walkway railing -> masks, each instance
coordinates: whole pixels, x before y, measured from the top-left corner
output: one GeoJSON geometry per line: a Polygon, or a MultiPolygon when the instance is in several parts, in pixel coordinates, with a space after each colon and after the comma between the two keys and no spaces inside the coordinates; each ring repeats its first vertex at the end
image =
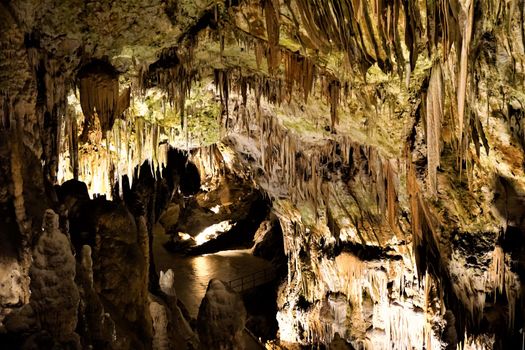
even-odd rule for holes
{"type": "MultiPolygon", "coordinates": [[[[243,276],[237,278],[226,282],[232,289],[240,293],[250,290],[262,285],[270,282],[274,280],[277,276],[277,272],[275,268],[271,267],[243,276]]],[[[264,345],[246,326],[244,329],[245,336],[251,339],[251,343],[245,343],[246,349],[252,350],[260,350],[265,349],[264,345]]]]}
{"type": "Polygon", "coordinates": [[[255,350],[266,349],[266,348],[259,338],[254,335],[246,326],[244,329],[244,334],[245,332],[246,336],[250,338],[251,342],[251,344],[249,344],[245,342],[245,350],[255,350]]]}
{"type": "Polygon", "coordinates": [[[232,289],[240,293],[254,288],[274,280],[276,276],[276,272],[275,268],[269,268],[257,271],[251,274],[240,277],[227,282],[232,289]]]}

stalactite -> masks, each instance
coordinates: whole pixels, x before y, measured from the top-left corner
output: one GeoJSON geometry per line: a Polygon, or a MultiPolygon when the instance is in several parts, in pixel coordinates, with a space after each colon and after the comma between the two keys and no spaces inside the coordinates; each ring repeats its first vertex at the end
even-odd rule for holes
{"type": "Polygon", "coordinates": [[[472,112],[471,115],[470,122],[471,138],[475,145],[476,153],[477,157],[479,158],[481,154],[480,150],[481,148],[481,143],[485,149],[487,155],[489,155],[490,149],[487,137],[484,130],[479,117],[476,113],[472,112]]]}
{"type": "MultiPolygon", "coordinates": [[[[398,63],[398,74],[402,80],[403,70],[406,66],[406,60],[404,56],[400,39],[399,28],[401,27],[400,22],[400,16],[401,0],[395,0],[393,4],[393,8],[390,7],[391,18],[389,21],[390,25],[388,30],[391,42],[393,44],[396,56],[398,63]]],[[[389,6],[392,6],[391,2],[389,6]]]]}
{"type": "Polygon", "coordinates": [[[73,169],[73,178],[78,181],[79,169],[79,157],[78,153],[79,149],[77,120],[73,117],[70,122],[71,123],[71,127],[69,135],[70,145],[71,161],[73,169]]]}
{"type": "MultiPolygon", "coordinates": [[[[274,50],[279,52],[279,57],[276,61],[270,57],[271,43],[235,26],[231,28],[237,40],[253,50],[258,70],[262,68],[260,64],[263,56],[267,57],[268,62],[275,61],[275,69],[279,68],[280,62],[284,61],[284,73],[282,77],[274,72],[270,72],[272,67],[268,67],[270,75],[266,75],[264,72],[247,70],[243,67],[227,68],[232,86],[238,84],[237,89],[243,90],[242,84],[249,86],[255,91],[257,106],[260,96],[264,97],[267,101],[273,104],[280,104],[285,100],[290,102],[297,89],[301,90],[304,102],[307,103],[318,78],[330,82],[326,84],[319,84],[322,95],[326,96],[327,100],[331,107],[331,117],[336,125],[338,117],[337,108],[340,102],[341,87],[348,87],[348,82],[344,83],[327,68],[316,63],[313,58],[304,54],[279,46],[278,40],[274,50]]],[[[214,78],[216,88],[225,82],[215,71],[214,78]]],[[[224,89],[219,89],[219,93],[223,93],[224,89]]],[[[224,68],[216,71],[226,71],[224,68]]],[[[226,99],[222,98],[223,104],[226,99]]]]}
{"type": "Polygon", "coordinates": [[[496,290],[501,294],[503,294],[505,286],[505,254],[503,250],[500,246],[496,246],[492,254],[492,262],[489,273],[489,277],[488,279],[490,284],[492,284],[494,290],[496,290]]]}
{"type": "Polygon", "coordinates": [[[427,168],[429,184],[429,189],[432,194],[437,194],[437,169],[440,164],[440,156],[441,152],[440,148],[441,138],[441,126],[443,118],[444,101],[443,82],[441,67],[440,63],[435,63],[432,70],[427,94],[426,105],[426,133],[427,155],[427,168]]]}
{"type": "Polygon", "coordinates": [[[308,98],[312,90],[315,78],[315,66],[309,58],[287,51],[283,51],[283,53],[285,64],[285,77],[287,90],[288,100],[290,100],[293,93],[294,86],[296,85],[302,89],[305,103],[308,101],[308,98]]]}
{"type": "Polygon", "coordinates": [[[340,82],[334,79],[328,83],[328,93],[330,104],[331,123],[331,127],[332,131],[333,131],[339,120],[338,115],[338,109],[340,101],[340,82]]]}
{"type": "Polygon", "coordinates": [[[419,16],[419,10],[415,2],[406,0],[402,0],[405,14],[405,43],[409,50],[410,54],[410,70],[413,71],[416,66],[416,63],[418,54],[418,50],[417,48],[420,41],[420,36],[422,31],[422,27],[419,16]]]}
{"type": "Polygon", "coordinates": [[[462,36],[462,42],[460,58],[460,63],[458,81],[457,103],[458,109],[458,127],[459,125],[458,137],[460,148],[460,155],[459,153],[460,163],[463,159],[463,153],[465,152],[463,144],[464,136],[464,128],[465,108],[468,67],[468,58],[473,25],[475,2],[470,0],[466,2],[466,6],[463,10],[466,16],[462,36]]]}
{"type": "Polygon", "coordinates": [[[506,254],[501,246],[496,246],[492,253],[492,262],[489,269],[486,283],[489,291],[491,289],[494,293],[494,298],[493,302],[495,303],[498,295],[504,295],[507,302],[508,314],[507,312],[508,329],[512,329],[514,326],[516,303],[518,299],[518,292],[520,289],[518,280],[515,275],[511,270],[505,258],[506,254]]]}
{"type": "Polygon", "coordinates": [[[376,7],[374,11],[370,3],[362,3],[351,1],[339,1],[331,0],[327,2],[299,0],[297,5],[303,26],[318,49],[326,51],[330,48],[336,48],[346,53],[350,62],[358,65],[363,73],[376,61],[382,69],[391,70],[392,54],[395,54],[399,73],[404,69],[404,58],[398,38],[397,29],[400,25],[400,19],[405,21],[405,42],[411,53],[410,61],[413,69],[418,54],[416,40],[421,28],[415,6],[403,0],[403,4],[405,9],[404,16],[400,16],[400,1],[388,2],[381,1],[374,3],[376,7]],[[377,34],[373,27],[377,24],[377,34]],[[370,48],[374,52],[369,52],[370,48]]]}
{"type": "MultiPolygon", "coordinates": [[[[391,71],[390,63],[383,56],[381,50],[380,50],[378,41],[374,33],[374,26],[366,3],[363,3],[360,13],[365,18],[362,22],[366,25],[362,29],[362,34],[366,33],[367,39],[372,45],[375,60],[380,68],[386,71],[391,71]]],[[[376,23],[381,23],[381,19],[380,17],[376,23]]],[[[382,39],[381,44],[385,42],[384,38],[379,38],[382,39]]]]}
{"type": "Polygon", "coordinates": [[[386,169],[386,194],[387,206],[387,219],[391,229],[395,232],[399,231],[398,225],[397,210],[397,197],[395,180],[397,176],[394,171],[391,161],[387,160],[385,165],[386,169]]]}
{"type": "Polygon", "coordinates": [[[131,87],[126,87],[119,96],[118,98],[117,109],[115,115],[116,119],[117,118],[121,117],[124,112],[129,108],[131,101],[131,87]]]}
{"type": "MultiPolygon", "coordinates": [[[[419,312],[427,300],[423,298],[409,302],[405,301],[402,305],[390,302],[391,298],[396,298],[398,293],[402,293],[401,289],[392,288],[392,280],[404,276],[398,266],[386,265],[361,260],[353,255],[345,252],[333,258],[324,257],[318,260],[314,258],[307,265],[297,256],[306,236],[305,229],[300,223],[293,221],[294,214],[283,208],[278,208],[279,216],[285,239],[285,250],[289,256],[289,267],[292,278],[288,280],[287,299],[291,305],[280,310],[277,315],[282,340],[305,345],[315,343],[331,344],[336,332],[344,339],[348,339],[348,327],[365,312],[365,299],[370,299],[373,304],[370,329],[378,330],[369,341],[361,345],[365,348],[391,348],[393,343],[398,348],[413,348],[424,347],[430,349],[440,349],[442,345],[431,328],[433,322],[425,312],[419,312]],[[312,303],[307,310],[302,310],[292,305],[299,295],[312,303]],[[305,330],[302,334],[297,329],[305,330]]],[[[422,293],[430,290],[430,282],[428,277],[422,287],[412,286],[422,293]]]]}
{"type": "MultiPolygon", "coordinates": [[[[117,182],[121,183],[122,178],[125,174],[131,183],[134,176],[134,169],[146,161],[150,164],[152,173],[156,176],[161,168],[167,164],[167,154],[169,146],[175,140],[175,133],[171,127],[167,130],[154,123],[147,122],[142,118],[129,113],[125,119],[117,119],[114,124],[112,130],[106,133],[105,140],[94,138],[85,143],[78,144],[78,137],[81,131],[76,129],[76,114],[69,115],[62,123],[64,137],[60,145],[58,183],[62,183],[72,178],[85,182],[91,195],[105,195],[110,199],[113,194],[113,188],[117,182]]],[[[100,125],[95,123],[94,127],[100,129],[100,125]]],[[[122,190],[121,185],[118,190],[122,190]]]]}
{"type": "Polygon", "coordinates": [[[93,118],[98,118],[103,132],[109,131],[112,127],[119,108],[118,104],[119,98],[118,94],[119,90],[118,75],[114,68],[108,63],[101,61],[94,61],[83,67],[79,73],[79,83],[80,103],[85,117],[85,121],[82,140],[86,141],[88,131],[93,122],[93,118]]]}
{"type": "Polygon", "coordinates": [[[225,113],[226,117],[224,125],[226,129],[228,128],[229,118],[229,111],[230,89],[231,84],[230,79],[230,74],[228,70],[214,69],[214,83],[219,93],[221,103],[224,114],[225,113]]]}
{"type": "Polygon", "coordinates": [[[264,9],[266,25],[268,40],[268,53],[267,57],[268,63],[268,70],[271,75],[275,74],[278,67],[280,63],[280,57],[279,40],[280,22],[279,15],[280,7],[279,0],[263,0],[264,4],[264,9]]]}
{"type": "Polygon", "coordinates": [[[190,93],[193,82],[196,80],[197,72],[192,65],[193,51],[198,42],[195,40],[188,43],[183,50],[176,47],[163,50],[159,56],[158,60],[140,73],[140,83],[142,90],[155,85],[167,92],[169,103],[175,107],[181,117],[181,127],[185,130],[186,123],[185,106],[186,100],[190,93]]]}
{"type": "Polygon", "coordinates": [[[262,43],[258,42],[256,44],[255,51],[256,63],[257,69],[261,69],[263,54],[264,56],[264,49],[262,43]]]}

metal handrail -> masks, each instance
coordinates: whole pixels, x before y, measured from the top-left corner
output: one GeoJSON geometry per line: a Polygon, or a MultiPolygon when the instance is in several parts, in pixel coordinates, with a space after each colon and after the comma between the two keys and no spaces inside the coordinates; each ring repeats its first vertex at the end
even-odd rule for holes
{"type": "Polygon", "coordinates": [[[230,287],[238,292],[242,292],[246,290],[254,288],[265,283],[269,282],[275,278],[276,272],[275,268],[265,268],[267,269],[260,270],[250,274],[239,277],[228,282],[227,283],[230,287]]]}
{"type": "Polygon", "coordinates": [[[266,349],[266,348],[260,339],[251,331],[246,327],[244,329],[245,334],[246,333],[260,348],[261,349],[266,349]]]}

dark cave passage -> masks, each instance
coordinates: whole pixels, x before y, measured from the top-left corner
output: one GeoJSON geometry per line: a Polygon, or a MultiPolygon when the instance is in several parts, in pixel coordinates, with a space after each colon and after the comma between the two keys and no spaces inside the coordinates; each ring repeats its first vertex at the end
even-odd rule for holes
{"type": "MultiPolygon", "coordinates": [[[[270,219],[269,201],[246,180],[218,164],[219,168],[208,174],[200,174],[195,163],[189,162],[191,171],[187,172],[187,165],[181,178],[180,195],[175,197],[160,216],[158,221],[153,227],[153,236],[152,255],[158,273],[171,269],[174,274],[174,284],[177,296],[184,305],[192,322],[196,323],[201,302],[212,279],[220,280],[242,295],[248,312],[247,326],[253,334],[266,340],[275,339],[277,330],[276,313],[277,289],[286,267],[286,260],[283,249],[282,233],[277,218],[270,219]]],[[[204,160],[192,158],[201,167],[201,171],[211,170],[202,166],[204,160]]],[[[254,348],[253,340],[245,333],[246,340],[250,345],[246,348],[254,348]]]]}

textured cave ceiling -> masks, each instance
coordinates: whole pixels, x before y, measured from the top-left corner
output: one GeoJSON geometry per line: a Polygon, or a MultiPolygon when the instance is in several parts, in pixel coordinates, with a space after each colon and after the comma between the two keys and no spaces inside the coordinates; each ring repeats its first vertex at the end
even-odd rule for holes
{"type": "Polygon", "coordinates": [[[52,200],[50,188],[72,178],[86,182],[90,194],[101,193],[111,197],[114,184],[125,174],[131,179],[135,168],[148,159],[154,171],[167,163],[167,146],[188,150],[219,144],[271,199],[283,229],[289,274],[278,317],[282,339],[295,343],[331,342],[336,331],[354,329],[345,339],[370,348],[383,348],[375,330],[379,327],[391,343],[430,348],[466,338],[466,346],[512,347],[518,344],[524,316],[521,276],[525,273],[524,238],[525,57],[524,2],[485,0],[272,0],[58,1],[10,0],[0,2],[0,202],[13,220],[2,223],[2,231],[15,230],[13,241],[22,277],[29,267],[31,240],[52,200]],[[356,321],[334,326],[327,332],[316,320],[322,312],[321,301],[340,292],[357,306],[347,313],[356,321]],[[407,326],[416,319],[423,326],[408,337],[389,329],[407,326]],[[367,323],[362,289],[374,303],[374,323],[367,323]],[[297,309],[297,300],[306,300],[310,305],[307,311],[297,309]],[[358,292],[348,285],[360,285],[358,292]]]}

